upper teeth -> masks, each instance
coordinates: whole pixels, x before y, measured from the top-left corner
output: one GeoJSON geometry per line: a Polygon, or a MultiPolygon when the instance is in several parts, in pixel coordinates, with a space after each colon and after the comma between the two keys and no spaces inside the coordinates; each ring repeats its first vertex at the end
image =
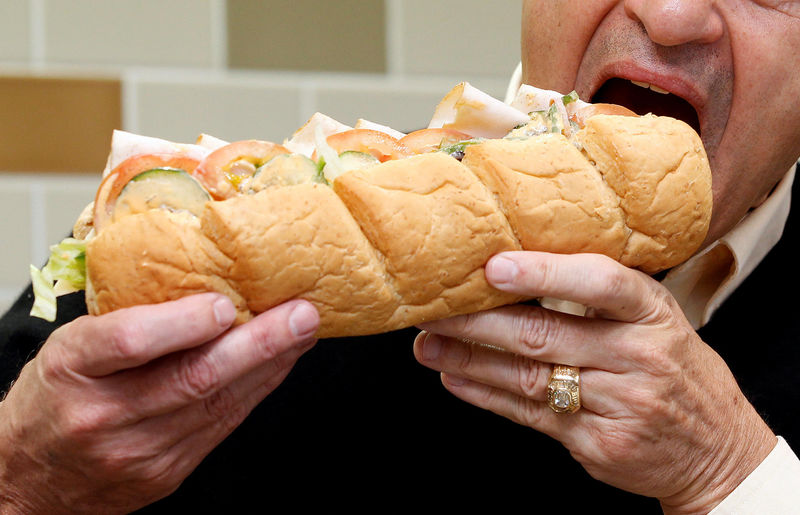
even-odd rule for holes
{"type": "Polygon", "coordinates": [[[669,92],[659,87],[645,82],[635,81],[631,81],[632,83],[636,85],[644,88],[648,88],[655,92],[663,94],[669,94],[669,92]]]}

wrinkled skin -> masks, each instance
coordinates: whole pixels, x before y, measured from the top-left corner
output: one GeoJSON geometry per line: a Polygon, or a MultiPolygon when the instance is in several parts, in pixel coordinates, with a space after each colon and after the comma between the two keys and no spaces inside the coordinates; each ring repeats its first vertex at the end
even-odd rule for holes
{"type": "MultiPolygon", "coordinates": [[[[706,513],[724,499],[773,449],[776,438],[745,398],[723,360],[698,337],[667,290],[654,280],[604,257],[592,255],[563,256],[530,252],[497,255],[486,267],[486,277],[496,288],[533,297],[553,297],[589,306],[585,318],[522,304],[426,324],[414,344],[419,362],[441,372],[444,386],[459,398],[559,439],[593,477],[625,490],[658,498],[666,513],[706,513]],[[556,414],[544,403],[547,380],[554,362],[580,366],[583,408],[573,414],[556,414]]],[[[757,206],[800,155],[800,120],[792,108],[800,93],[800,1],[698,0],[557,1],[525,0],[523,8],[523,83],[566,92],[575,89],[583,99],[608,100],[595,94],[613,76],[649,83],[683,98],[694,108],[712,167],[714,208],[707,244],[729,231],[751,207],[757,206]]],[[[612,99],[624,104],[627,89],[612,99]]]]}
{"type": "Polygon", "coordinates": [[[303,301],[293,301],[266,312],[247,323],[230,329],[236,313],[231,300],[216,294],[202,294],[159,305],[134,307],[95,317],[84,316],[56,330],[31,362],[26,366],[0,406],[0,513],[126,513],[146,505],[173,492],[205,456],[243,421],[250,411],[283,380],[301,354],[312,347],[319,318],[314,307],[303,301]]]}
{"type": "MultiPolygon", "coordinates": [[[[487,277],[496,287],[530,295],[550,295],[592,305],[592,318],[577,318],[526,306],[515,306],[429,325],[414,345],[420,362],[444,372],[444,385],[460,398],[557,437],[594,476],[622,488],[661,498],[665,511],[702,512],[719,502],[771,449],[775,438],[742,396],[724,364],[688,326],[674,302],[655,281],[601,257],[517,253],[510,271],[498,259],[487,265],[487,277]],[[546,376],[553,361],[581,365],[585,407],[571,416],[554,415],[542,402],[546,376]],[[463,339],[495,345],[496,349],[465,343],[463,339]]],[[[293,302],[276,308],[232,330],[233,306],[216,295],[201,295],[157,306],[140,306],[97,317],[84,317],[62,327],[51,336],[0,405],[0,512],[43,513],[74,512],[128,512],[169,494],[288,372],[300,355],[312,345],[318,316],[308,304],[293,302]]],[[[701,111],[702,134],[712,159],[716,205],[710,241],[722,234],[768,191],[797,154],[798,122],[790,112],[797,94],[797,1],[688,1],[526,0],[523,15],[523,57],[526,83],[564,91],[576,88],[583,98],[592,98],[603,66],[617,74],[646,74],[637,78],[689,96],[701,111]]]]}

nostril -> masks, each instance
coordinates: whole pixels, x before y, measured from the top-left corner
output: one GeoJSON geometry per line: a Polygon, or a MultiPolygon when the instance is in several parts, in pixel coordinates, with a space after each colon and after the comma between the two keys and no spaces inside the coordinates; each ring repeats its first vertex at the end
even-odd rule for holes
{"type": "Polygon", "coordinates": [[[713,43],[722,37],[724,32],[724,25],[711,0],[626,0],[624,6],[626,15],[642,25],[653,42],[663,46],[673,46],[690,43],[713,43]]]}

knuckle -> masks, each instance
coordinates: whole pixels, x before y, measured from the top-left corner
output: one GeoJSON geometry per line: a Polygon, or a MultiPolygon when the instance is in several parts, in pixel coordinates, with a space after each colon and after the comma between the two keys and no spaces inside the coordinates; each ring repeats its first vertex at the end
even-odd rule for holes
{"type": "Polygon", "coordinates": [[[252,324],[249,328],[249,337],[252,342],[256,342],[254,348],[257,353],[257,357],[263,362],[267,362],[275,359],[278,354],[278,343],[276,333],[271,324],[252,324]]]}
{"type": "Polygon", "coordinates": [[[236,403],[228,410],[224,417],[221,418],[221,430],[223,435],[227,435],[233,432],[245,419],[249,413],[249,409],[244,404],[236,403]]]}
{"type": "Polygon", "coordinates": [[[639,350],[639,361],[643,371],[649,376],[655,378],[668,378],[671,380],[680,380],[682,373],[682,366],[676,360],[670,345],[647,345],[639,350]]]}
{"type": "Polygon", "coordinates": [[[549,342],[558,341],[559,325],[554,313],[546,309],[532,309],[524,317],[515,318],[518,324],[517,333],[519,336],[519,342],[524,350],[529,356],[536,357],[547,347],[549,342]]]}
{"type": "Polygon", "coordinates": [[[140,470],[139,474],[143,483],[166,491],[170,491],[177,487],[183,479],[182,475],[177,462],[171,454],[165,453],[159,456],[154,456],[148,460],[146,464],[140,470]]]}
{"type": "Polygon", "coordinates": [[[532,361],[521,356],[514,355],[514,367],[517,371],[518,382],[520,390],[525,397],[530,398],[538,398],[543,390],[542,377],[542,368],[538,362],[532,361]]]}
{"type": "Polygon", "coordinates": [[[223,388],[208,397],[203,402],[205,412],[211,420],[217,420],[225,418],[231,413],[236,410],[237,406],[236,400],[230,388],[223,388]]]}
{"type": "Polygon", "coordinates": [[[620,428],[606,428],[606,430],[596,435],[594,439],[598,442],[597,448],[601,454],[597,458],[601,465],[606,466],[614,466],[614,464],[624,463],[631,457],[635,444],[630,434],[626,431],[620,428]]]}
{"type": "Polygon", "coordinates": [[[189,399],[199,399],[207,397],[212,393],[217,391],[221,382],[220,375],[216,367],[207,357],[190,354],[183,355],[181,366],[177,369],[179,370],[178,385],[189,399]]]}
{"type": "Polygon", "coordinates": [[[142,328],[137,324],[132,323],[128,324],[117,324],[109,331],[107,344],[110,348],[113,357],[124,361],[131,358],[135,358],[140,350],[140,343],[142,340],[142,328]]]}
{"type": "Polygon", "coordinates": [[[543,411],[536,409],[536,403],[525,398],[521,397],[516,397],[512,404],[512,418],[521,424],[533,428],[539,428],[541,425],[543,411]]]}
{"type": "Polygon", "coordinates": [[[98,470],[110,477],[118,479],[133,479],[139,460],[135,454],[126,448],[122,448],[112,450],[106,453],[98,455],[95,459],[95,465],[98,470]]]}
{"type": "Polygon", "coordinates": [[[24,374],[26,368],[35,366],[41,377],[46,378],[58,378],[63,376],[67,369],[66,362],[66,358],[63,346],[57,345],[45,347],[44,352],[40,352],[34,360],[27,364],[23,371],[24,374]]]}
{"type": "Polygon", "coordinates": [[[123,447],[100,456],[96,462],[96,469],[100,472],[116,481],[123,481],[130,485],[140,493],[154,500],[171,492],[179,485],[183,478],[180,476],[174,459],[168,453],[151,452],[123,447]]]}
{"type": "Polygon", "coordinates": [[[89,443],[96,439],[96,435],[113,426],[113,419],[109,411],[100,406],[94,405],[84,405],[77,409],[72,409],[63,407],[59,410],[58,417],[58,424],[66,439],[74,443],[89,443]]]}
{"type": "Polygon", "coordinates": [[[616,265],[611,267],[602,267],[598,272],[600,275],[599,280],[600,287],[598,292],[602,302],[607,302],[620,297],[630,280],[627,270],[616,265]]]}
{"type": "Polygon", "coordinates": [[[455,363],[455,371],[468,375],[473,367],[475,359],[474,346],[470,345],[467,345],[460,348],[460,351],[455,363]]]}
{"type": "Polygon", "coordinates": [[[649,308],[650,322],[665,325],[674,325],[676,319],[673,313],[680,311],[671,293],[662,285],[657,282],[651,290],[649,308]]]}
{"type": "Polygon", "coordinates": [[[470,335],[475,333],[475,331],[479,329],[478,325],[480,322],[480,318],[478,313],[468,313],[452,320],[457,323],[456,332],[459,334],[470,335]]]}

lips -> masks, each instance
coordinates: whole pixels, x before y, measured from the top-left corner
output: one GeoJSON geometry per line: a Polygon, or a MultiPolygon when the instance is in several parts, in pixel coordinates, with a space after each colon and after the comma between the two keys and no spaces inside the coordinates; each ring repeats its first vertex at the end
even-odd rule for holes
{"type": "Polygon", "coordinates": [[[614,77],[604,82],[591,98],[591,103],[610,103],[622,105],[641,115],[651,113],[661,116],[669,116],[684,121],[700,133],[700,124],[698,114],[694,107],[685,99],[662,88],[642,82],[636,82],[621,78],[614,77]]]}

